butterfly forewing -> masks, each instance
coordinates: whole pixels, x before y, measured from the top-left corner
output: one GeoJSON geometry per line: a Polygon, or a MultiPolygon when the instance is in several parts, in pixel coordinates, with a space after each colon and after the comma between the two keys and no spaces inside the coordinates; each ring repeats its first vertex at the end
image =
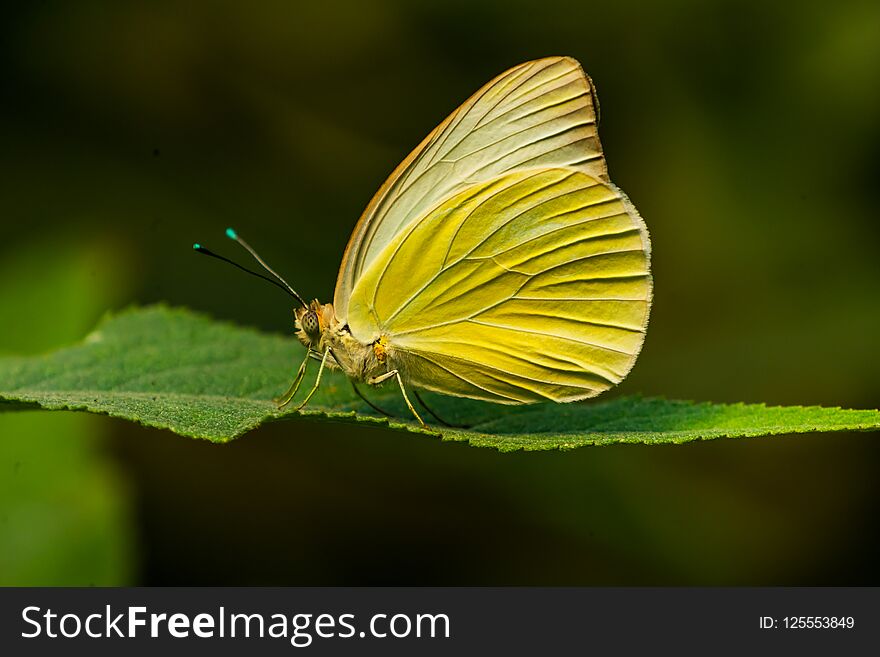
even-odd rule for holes
{"type": "Polygon", "coordinates": [[[555,57],[528,62],[509,70],[488,83],[437,127],[396,169],[371,201],[357,225],[344,255],[337,282],[334,304],[337,315],[344,324],[348,319],[351,295],[358,280],[395,237],[412,223],[421,219],[452,195],[512,172],[542,168],[565,167],[589,174],[600,180],[607,180],[605,163],[597,132],[593,88],[578,62],[571,58],[555,57]]]}

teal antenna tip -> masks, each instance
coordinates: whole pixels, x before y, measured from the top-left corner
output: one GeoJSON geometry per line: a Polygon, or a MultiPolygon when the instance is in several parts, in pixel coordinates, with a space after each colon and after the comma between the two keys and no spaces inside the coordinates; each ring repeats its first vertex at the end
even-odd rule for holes
{"type": "Polygon", "coordinates": [[[197,252],[218,259],[234,266],[250,274],[266,280],[284,290],[298,301],[303,308],[308,308],[308,304],[302,298],[288,283],[266,264],[252,248],[243,240],[239,237],[234,229],[230,227],[225,232],[227,237],[235,241],[253,257],[261,267],[271,274],[272,278],[251,270],[227,258],[214,253],[196,243],[192,246],[197,252]]]}

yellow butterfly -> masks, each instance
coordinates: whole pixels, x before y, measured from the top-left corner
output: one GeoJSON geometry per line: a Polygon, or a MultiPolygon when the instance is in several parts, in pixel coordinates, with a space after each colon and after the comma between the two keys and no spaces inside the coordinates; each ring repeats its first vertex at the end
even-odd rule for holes
{"type": "MultiPolygon", "coordinates": [[[[651,303],[650,246],[647,228],[628,198],[610,182],[596,127],[598,106],[592,82],[574,58],[554,57],[523,63],[490,81],[433,130],[397,168],[372,199],[357,224],[342,259],[333,304],[307,303],[285,283],[301,305],[295,311],[297,336],[309,349],[291,387],[278,401],[283,407],[294,398],[304,378],[309,357],[321,359],[315,385],[297,408],[304,407],[318,389],[324,368],[339,368],[353,380],[375,385],[394,378],[412,415],[424,426],[407,393],[407,386],[508,405],[543,401],[568,402],[594,397],[621,381],[631,369],[643,343],[651,303]]],[[[274,275],[245,242],[228,231],[274,275]]]]}

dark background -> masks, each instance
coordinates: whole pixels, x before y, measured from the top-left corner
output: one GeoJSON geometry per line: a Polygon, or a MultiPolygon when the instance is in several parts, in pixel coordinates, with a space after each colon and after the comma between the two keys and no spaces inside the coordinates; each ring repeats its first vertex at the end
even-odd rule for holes
{"type": "MultiPolygon", "coordinates": [[[[630,377],[612,395],[638,392],[689,399],[876,408],[880,389],[878,219],[880,193],[880,5],[876,1],[824,3],[716,2],[362,2],[318,3],[25,2],[0,20],[0,167],[0,313],[0,353],[37,353],[79,340],[106,310],[164,300],[274,332],[291,331],[290,303],[278,290],[192,254],[192,241],[231,251],[222,229],[232,224],[306,295],[330,301],[342,251],[360,211],[393,167],[446,115],[491,77],[527,59],[563,53],[578,58],[597,84],[602,110],[601,134],[613,180],[631,196],[652,233],[655,300],[645,349],[630,377]]],[[[300,421],[269,425],[225,447],[97,416],[34,412],[0,415],[0,584],[877,584],[879,443],[875,433],[808,435],[656,447],[617,446],[562,453],[503,454],[365,427],[300,421]]]]}

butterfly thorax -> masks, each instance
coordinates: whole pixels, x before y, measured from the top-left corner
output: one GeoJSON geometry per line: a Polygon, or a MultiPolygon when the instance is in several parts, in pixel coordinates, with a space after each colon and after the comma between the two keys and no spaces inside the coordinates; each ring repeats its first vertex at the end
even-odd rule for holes
{"type": "Polygon", "coordinates": [[[327,367],[341,370],[352,379],[366,381],[388,371],[388,352],[386,338],[382,337],[373,343],[365,344],[356,339],[351,333],[337,318],[332,304],[322,304],[315,299],[307,308],[295,308],[295,318],[296,334],[300,341],[312,351],[322,356],[329,347],[330,354],[326,362],[327,367]]]}

